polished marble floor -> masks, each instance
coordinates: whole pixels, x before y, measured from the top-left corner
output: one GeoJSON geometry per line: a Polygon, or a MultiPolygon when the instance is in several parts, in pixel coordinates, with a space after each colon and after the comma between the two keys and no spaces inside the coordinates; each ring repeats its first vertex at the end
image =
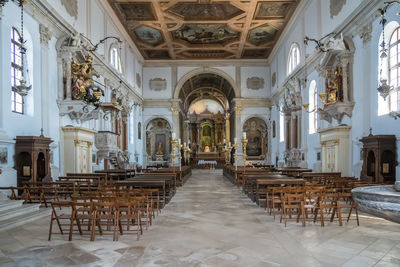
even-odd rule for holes
{"type": "Polygon", "coordinates": [[[49,218],[44,218],[24,226],[0,233],[0,266],[185,266],[307,266],[400,266],[400,225],[381,219],[362,214],[358,228],[354,220],[340,228],[335,221],[324,228],[309,222],[305,228],[295,222],[290,222],[286,228],[253,203],[228,181],[223,178],[221,171],[194,170],[193,175],[156,219],[152,227],[144,233],[139,241],[132,235],[121,236],[119,242],[113,242],[110,235],[98,238],[93,242],[89,242],[89,236],[73,235],[73,242],[68,242],[66,236],[54,235],[52,241],[47,241],[49,218]]]}

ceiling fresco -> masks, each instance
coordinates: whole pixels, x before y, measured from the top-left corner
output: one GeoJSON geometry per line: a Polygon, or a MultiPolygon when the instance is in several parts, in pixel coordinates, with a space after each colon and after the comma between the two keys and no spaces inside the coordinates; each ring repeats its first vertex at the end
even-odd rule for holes
{"type": "Polygon", "coordinates": [[[152,0],[107,0],[110,4],[142,54],[144,58],[149,60],[200,59],[266,59],[269,55],[298,4],[301,0],[266,0],[262,1],[254,0],[164,0],[160,1],[152,0]]]}
{"type": "Polygon", "coordinates": [[[174,38],[178,40],[183,40],[191,44],[224,44],[234,40],[236,40],[240,37],[240,33],[229,29],[226,25],[220,24],[187,24],[182,27],[173,33],[174,38]]]}

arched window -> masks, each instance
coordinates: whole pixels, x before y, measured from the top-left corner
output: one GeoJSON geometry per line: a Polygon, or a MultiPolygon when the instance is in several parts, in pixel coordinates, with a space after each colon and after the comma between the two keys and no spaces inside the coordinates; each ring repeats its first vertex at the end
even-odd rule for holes
{"type": "Polygon", "coordinates": [[[317,123],[318,123],[317,116],[317,88],[315,80],[314,80],[312,81],[311,81],[309,89],[309,110],[314,112],[310,112],[309,115],[309,134],[315,134],[318,126],[317,123]]]}
{"type": "Polygon", "coordinates": [[[24,113],[24,101],[22,96],[16,92],[15,87],[20,84],[20,80],[22,76],[23,66],[22,55],[21,50],[22,46],[20,41],[21,37],[18,31],[14,28],[12,28],[11,33],[11,90],[12,88],[11,97],[11,111],[22,114],[24,113]]]}
{"type": "Polygon", "coordinates": [[[112,45],[110,49],[110,62],[113,67],[120,73],[122,73],[121,55],[120,54],[118,49],[116,46],[112,45]]]}
{"type": "Polygon", "coordinates": [[[291,46],[289,54],[287,69],[287,74],[289,75],[297,66],[300,62],[300,50],[298,44],[294,43],[291,46]]]}
{"type": "Polygon", "coordinates": [[[399,111],[400,101],[399,93],[400,83],[400,26],[394,30],[389,43],[389,59],[388,57],[389,63],[389,82],[391,86],[395,89],[390,91],[389,98],[389,111],[399,111]]]}

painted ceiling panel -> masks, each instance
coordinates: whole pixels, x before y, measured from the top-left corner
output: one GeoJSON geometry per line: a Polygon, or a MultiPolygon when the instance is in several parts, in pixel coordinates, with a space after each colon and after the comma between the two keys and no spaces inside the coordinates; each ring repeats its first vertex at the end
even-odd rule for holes
{"type": "Polygon", "coordinates": [[[108,0],[119,18],[144,57],[149,60],[172,59],[240,59],[244,58],[261,59],[266,59],[292,15],[300,0],[266,0],[262,1],[254,0],[164,0],[160,1],[152,0],[108,0]]]}

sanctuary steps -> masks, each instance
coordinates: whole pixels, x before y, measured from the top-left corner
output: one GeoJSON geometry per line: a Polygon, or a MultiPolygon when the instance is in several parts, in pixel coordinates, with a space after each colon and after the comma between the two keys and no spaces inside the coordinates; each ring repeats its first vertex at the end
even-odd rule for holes
{"type": "Polygon", "coordinates": [[[0,231],[8,230],[28,223],[36,220],[50,215],[51,210],[44,208],[40,208],[40,204],[23,204],[24,200],[0,200],[0,231]]]}

